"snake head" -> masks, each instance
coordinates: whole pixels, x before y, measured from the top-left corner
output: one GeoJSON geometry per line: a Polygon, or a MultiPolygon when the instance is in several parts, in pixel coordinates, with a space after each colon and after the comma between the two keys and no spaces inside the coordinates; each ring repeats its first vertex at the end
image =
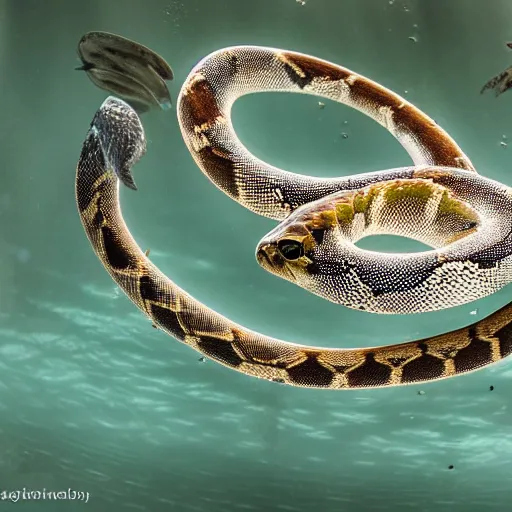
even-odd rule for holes
{"type": "MultiPolygon", "coordinates": [[[[349,305],[358,298],[350,295],[352,289],[364,280],[363,293],[381,293],[382,289],[399,289],[406,279],[404,272],[397,270],[397,259],[431,258],[436,264],[444,261],[441,253],[430,253],[398,255],[364,250],[355,245],[358,240],[376,233],[412,238],[431,247],[443,247],[461,240],[477,231],[481,223],[479,214],[440,183],[433,183],[435,170],[416,170],[414,176],[406,179],[383,180],[360,189],[340,191],[297,208],[280,224],[259,242],[256,253],[259,264],[268,271],[328,300],[349,305]]],[[[366,302],[359,301],[358,308],[366,307],[366,302]]],[[[440,171],[436,179],[441,180],[444,175],[440,171]]]]}
{"type": "Polygon", "coordinates": [[[280,277],[310,289],[307,283],[316,272],[316,255],[319,248],[323,245],[325,234],[337,228],[336,214],[331,203],[322,199],[321,203],[313,202],[299,208],[260,241],[256,250],[256,259],[261,266],[268,271],[280,277]]]}

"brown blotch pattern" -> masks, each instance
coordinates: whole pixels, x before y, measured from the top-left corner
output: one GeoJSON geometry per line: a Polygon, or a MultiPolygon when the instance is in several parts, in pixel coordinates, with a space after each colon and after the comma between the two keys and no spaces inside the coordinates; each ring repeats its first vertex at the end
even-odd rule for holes
{"type": "Polygon", "coordinates": [[[231,342],[221,340],[215,337],[203,336],[198,340],[198,347],[204,354],[229,366],[234,367],[240,366],[244,360],[240,356],[235,350],[231,342]]]}
{"type": "Polygon", "coordinates": [[[132,267],[133,258],[123,247],[115,233],[109,226],[104,225],[100,228],[102,237],[105,254],[109,264],[113,269],[120,270],[125,270],[132,267]]]}
{"type": "MultiPolygon", "coordinates": [[[[370,101],[373,105],[390,107],[394,113],[394,120],[399,129],[406,127],[425,148],[429,148],[433,165],[459,167],[466,166],[459,160],[463,156],[458,148],[445,137],[439,137],[439,128],[434,121],[430,121],[423,113],[410,104],[404,104],[402,99],[390,95],[387,89],[363,77],[358,77],[350,87],[351,97],[362,103],[370,101]]],[[[472,171],[474,167],[469,167],[472,171]]]]}
{"type": "Polygon", "coordinates": [[[192,79],[191,79],[185,92],[182,97],[182,107],[191,118],[191,122],[195,127],[200,127],[214,123],[217,117],[223,117],[219,108],[215,94],[209,82],[199,73],[192,79]]]}
{"type": "Polygon", "coordinates": [[[468,371],[474,368],[480,367],[493,361],[492,346],[488,341],[482,340],[474,336],[469,344],[469,345],[457,351],[453,358],[456,372],[459,373],[468,371]]]}
{"type": "Polygon", "coordinates": [[[287,369],[287,372],[292,382],[301,385],[312,385],[322,387],[328,387],[334,378],[334,372],[320,363],[315,355],[308,355],[304,361],[287,369]]]}
{"type": "Polygon", "coordinates": [[[495,337],[499,340],[500,352],[502,358],[509,356],[512,352],[512,321],[504,326],[495,333],[495,337]]]}
{"type": "Polygon", "coordinates": [[[218,186],[233,198],[237,199],[239,195],[238,187],[235,178],[235,169],[233,160],[230,154],[226,152],[222,152],[219,148],[213,148],[210,146],[206,146],[201,149],[197,156],[207,169],[209,178],[218,186]]]}
{"type": "Polygon", "coordinates": [[[411,383],[420,381],[437,379],[443,377],[445,370],[445,364],[443,360],[429,354],[423,354],[416,359],[408,363],[403,367],[401,381],[405,383],[411,383]]]}
{"type": "Polygon", "coordinates": [[[299,56],[291,53],[282,52],[278,57],[283,63],[287,69],[288,74],[291,80],[302,88],[311,83],[314,78],[323,78],[329,80],[342,80],[352,75],[348,70],[344,70],[333,66],[329,63],[304,55],[299,56]]]}
{"type": "Polygon", "coordinates": [[[375,360],[375,354],[371,352],[367,353],[365,362],[347,374],[347,378],[349,385],[354,387],[375,386],[380,386],[389,381],[392,374],[392,368],[389,366],[375,360]]]}

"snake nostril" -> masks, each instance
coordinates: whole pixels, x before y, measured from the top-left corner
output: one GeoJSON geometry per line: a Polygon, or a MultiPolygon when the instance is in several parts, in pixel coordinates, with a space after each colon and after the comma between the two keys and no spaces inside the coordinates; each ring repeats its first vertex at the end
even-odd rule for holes
{"type": "Polygon", "coordinates": [[[266,243],[261,243],[258,247],[256,252],[256,256],[257,260],[261,266],[266,267],[274,267],[278,263],[276,260],[276,253],[275,249],[272,244],[266,243]]]}

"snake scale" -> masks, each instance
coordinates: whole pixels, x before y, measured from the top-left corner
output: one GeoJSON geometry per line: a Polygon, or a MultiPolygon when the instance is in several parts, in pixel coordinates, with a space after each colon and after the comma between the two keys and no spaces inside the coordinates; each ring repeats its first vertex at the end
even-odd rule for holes
{"type": "MultiPolygon", "coordinates": [[[[476,300],[508,285],[512,279],[512,188],[479,175],[467,156],[440,126],[409,102],[374,81],[335,64],[302,53],[255,46],[236,46],[213,52],[196,64],[183,84],[177,102],[178,118],[184,140],[197,165],[220,190],[253,212],[281,222],[258,243],[257,260],[266,269],[336,303],[375,313],[412,313],[446,308],[476,300]],[[390,131],[411,156],[414,166],[329,179],[298,175],[274,167],[256,158],[239,142],[230,119],[231,105],[241,95],[265,91],[279,91],[311,94],[344,103],[373,118],[390,131]],[[418,253],[389,255],[358,249],[354,243],[363,236],[380,233],[401,234],[424,242],[434,249],[418,253]]],[[[95,252],[109,274],[133,302],[160,329],[214,361],[245,374],[293,386],[329,389],[353,389],[403,385],[447,378],[482,368],[508,356],[512,351],[512,303],[472,325],[440,335],[400,344],[367,348],[327,348],[294,344],[257,333],[233,322],[194,299],[161,272],[138,246],[122,218],[119,199],[120,182],[135,190],[131,169],[147,150],[144,131],[138,114],[124,101],[110,96],[96,112],[82,147],[76,174],[76,201],[82,224],[95,252]]]]}

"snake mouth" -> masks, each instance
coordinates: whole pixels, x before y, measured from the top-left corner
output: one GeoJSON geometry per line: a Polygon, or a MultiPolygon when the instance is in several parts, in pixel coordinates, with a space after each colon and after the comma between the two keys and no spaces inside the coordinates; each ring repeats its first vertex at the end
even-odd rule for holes
{"type": "Polygon", "coordinates": [[[262,243],[258,248],[256,252],[256,258],[258,262],[262,267],[271,272],[283,266],[282,258],[277,252],[275,248],[272,244],[262,243]]]}
{"type": "Polygon", "coordinates": [[[256,254],[256,258],[258,262],[264,269],[285,279],[294,281],[296,280],[294,275],[286,261],[281,255],[274,243],[261,243],[257,249],[256,254]]]}

